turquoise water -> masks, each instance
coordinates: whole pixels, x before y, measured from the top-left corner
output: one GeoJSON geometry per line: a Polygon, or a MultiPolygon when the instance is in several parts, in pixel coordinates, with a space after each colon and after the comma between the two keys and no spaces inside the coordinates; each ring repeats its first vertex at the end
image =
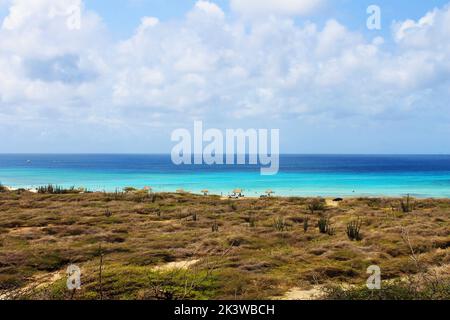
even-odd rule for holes
{"type": "Polygon", "coordinates": [[[150,186],[156,191],[167,191],[171,192],[181,189],[197,193],[204,189],[216,194],[227,194],[236,188],[242,188],[247,196],[257,196],[262,194],[268,189],[274,190],[277,196],[401,196],[408,194],[418,197],[431,197],[450,198],[450,156],[369,156],[355,155],[351,156],[319,155],[315,156],[285,155],[280,157],[280,174],[273,176],[260,176],[259,166],[176,166],[171,163],[169,156],[159,155],[0,155],[0,181],[5,185],[17,188],[28,188],[48,184],[56,184],[64,187],[81,186],[93,191],[112,191],[128,186],[139,187],[150,186]]]}

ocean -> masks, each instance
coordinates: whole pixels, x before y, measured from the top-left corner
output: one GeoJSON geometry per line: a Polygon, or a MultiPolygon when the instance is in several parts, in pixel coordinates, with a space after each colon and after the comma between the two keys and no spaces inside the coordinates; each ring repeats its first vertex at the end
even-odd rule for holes
{"type": "Polygon", "coordinates": [[[340,197],[363,196],[403,196],[407,194],[418,197],[450,198],[450,155],[280,155],[280,173],[274,176],[260,176],[260,166],[249,165],[229,166],[185,165],[177,166],[172,163],[169,155],[156,155],[110,154],[106,155],[32,154],[1,154],[0,159],[0,182],[4,185],[16,188],[31,188],[48,184],[59,185],[63,187],[84,187],[92,191],[113,191],[129,186],[140,188],[150,186],[155,192],[173,192],[179,189],[197,193],[207,188],[213,194],[225,195],[237,188],[243,189],[246,196],[258,196],[270,189],[280,196],[313,196],[340,197]]]}

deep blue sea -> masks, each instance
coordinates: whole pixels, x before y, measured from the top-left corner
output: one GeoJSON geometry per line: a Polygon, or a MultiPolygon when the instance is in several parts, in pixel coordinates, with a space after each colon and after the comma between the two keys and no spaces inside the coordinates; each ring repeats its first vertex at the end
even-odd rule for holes
{"type": "Polygon", "coordinates": [[[280,196],[402,196],[408,194],[418,197],[440,197],[450,198],[450,155],[287,155],[281,155],[280,160],[280,172],[274,176],[261,176],[259,166],[241,166],[173,165],[169,155],[58,155],[54,154],[36,155],[0,155],[0,182],[6,186],[28,188],[48,184],[55,184],[66,187],[85,187],[92,191],[112,191],[128,186],[139,187],[150,186],[155,191],[175,191],[179,189],[198,193],[205,188],[216,194],[227,194],[235,188],[242,188],[247,196],[257,196],[270,189],[280,196]]]}

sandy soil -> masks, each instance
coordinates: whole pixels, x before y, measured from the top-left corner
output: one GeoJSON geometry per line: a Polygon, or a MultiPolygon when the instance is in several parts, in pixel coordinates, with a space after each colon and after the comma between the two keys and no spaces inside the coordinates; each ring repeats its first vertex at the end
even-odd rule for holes
{"type": "Polygon", "coordinates": [[[181,270],[186,270],[200,261],[201,260],[184,260],[186,261],[181,261],[171,262],[164,265],[155,267],[153,270],[158,271],[162,271],[181,270]]]}
{"type": "Polygon", "coordinates": [[[285,295],[280,298],[277,299],[280,300],[313,300],[320,299],[321,295],[323,294],[320,286],[316,286],[311,289],[307,290],[306,290],[299,288],[293,288],[288,291],[285,295]]]}
{"type": "Polygon", "coordinates": [[[326,205],[329,207],[337,207],[339,206],[339,202],[333,201],[333,199],[326,199],[326,205]]]}
{"type": "Polygon", "coordinates": [[[15,296],[22,296],[27,294],[39,289],[44,288],[54,283],[62,278],[64,274],[64,270],[62,271],[58,271],[50,273],[42,274],[33,277],[29,284],[19,289],[10,291],[0,294],[0,300],[7,300],[14,299],[15,296]]]}

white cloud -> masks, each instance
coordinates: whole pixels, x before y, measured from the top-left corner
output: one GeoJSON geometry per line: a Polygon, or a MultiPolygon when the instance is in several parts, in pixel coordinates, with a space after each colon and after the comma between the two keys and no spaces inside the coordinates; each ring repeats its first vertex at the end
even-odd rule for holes
{"type": "Polygon", "coordinates": [[[80,0],[64,0],[57,2],[46,0],[29,1],[23,0],[11,0],[9,13],[1,23],[0,34],[0,64],[2,72],[0,74],[0,114],[9,116],[0,118],[1,124],[10,123],[20,124],[29,119],[32,127],[36,125],[57,119],[68,122],[75,122],[86,115],[90,106],[95,103],[102,86],[98,80],[107,68],[104,62],[105,58],[102,49],[107,51],[108,46],[99,17],[95,13],[83,11],[82,4],[80,0]],[[78,6],[83,13],[82,27],[78,30],[71,29],[69,24],[74,6],[78,6]]]}
{"type": "Polygon", "coordinates": [[[396,29],[395,33],[395,37],[397,41],[401,41],[408,37],[411,34],[417,37],[417,33],[429,28],[433,26],[438,12],[437,8],[431,12],[427,13],[427,14],[416,22],[416,21],[409,19],[403,22],[395,24],[396,29]]]}
{"type": "Polygon", "coordinates": [[[141,25],[139,26],[138,33],[143,32],[147,29],[150,28],[157,26],[159,23],[159,19],[154,17],[145,17],[141,19],[141,25]]]}
{"type": "MultiPolygon", "coordinates": [[[[366,39],[360,33],[352,31],[336,20],[329,20],[323,27],[310,22],[300,25],[287,17],[275,16],[249,22],[238,19],[229,19],[219,7],[211,2],[199,1],[185,17],[177,21],[163,22],[154,17],[144,17],[131,38],[118,42],[113,42],[96,14],[82,9],[82,29],[68,30],[64,14],[49,16],[48,12],[55,1],[39,0],[30,5],[28,0],[12,0],[9,14],[3,22],[0,31],[0,123],[21,123],[25,119],[51,126],[56,120],[77,125],[131,128],[139,125],[152,127],[171,126],[194,118],[231,123],[237,119],[256,121],[271,119],[327,119],[335,122],[348,117],[361,117],[374,122],[378,118],[422,116],[426,107],[426,114],[449,114],[445,101],[450,101],[450,30],[450,7],[434,10],[419,20],[398,22],[394,25],[392,46],[384,45],[390,39],[366,39]]],[[[306,13],[309,9],[304,0],[301,5],[294,1],[276,2],[287,12],[306,13]]],[[[66,5],[77,4],[75,0],[63,0],[66,5]]],[[[266,10],[271,11],[268,0],[266,10]]]]}
{"type": "Polygon", "coordinates": [[[238,13],[248,16],[267,15],[273,14],[274,15],[286,15],[290,16],[295,15],[307,15],[315,11],[323,4],[323,0],[231,0],[231,8],[238,13]]]}
{"type": "Polygon", "coordinates": [[[394,23],[393,26],[394,35],[395,39],[400,46],[406,46],[412,48],[421,48],[430,50],[432,46],[435,50],[448,50],[450,34],[450,5],[448,5],[443,9],[435,9],[429,12],[417,21],[409,20],[394,23]]]}
{"type": "Polygon", "coordinates": [[[199,11],[200,11],[210,16],[222,19],[226,16],[225,15],[221,8],[212,2],[206,1],[200,0],[202,1],[198,1],[195,5],[195,8],[199,11]]]}

